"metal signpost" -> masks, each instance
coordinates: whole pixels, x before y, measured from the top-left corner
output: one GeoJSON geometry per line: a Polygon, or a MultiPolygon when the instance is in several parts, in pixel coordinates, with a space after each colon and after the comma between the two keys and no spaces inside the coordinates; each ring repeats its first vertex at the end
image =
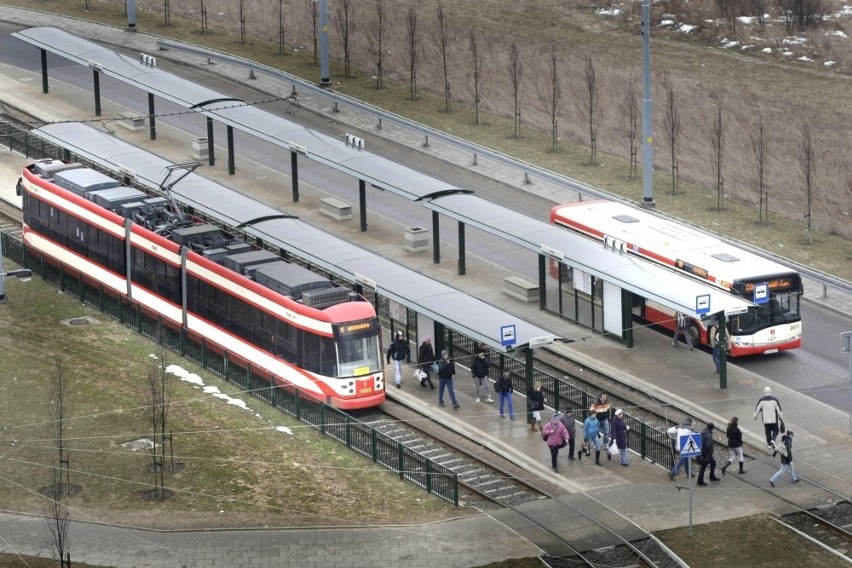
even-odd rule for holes
{"type": "Polygon", "coordinates": [[[693,511],[692,502],[693,488],[691,482],[691,458],[701,454],[701,435],[698,433],[691,433],[687,435],[681,435],[678,440],[678,444],[680,456],[689,458],[686,463],[687,482],[687,486],[689,493],[689,533],[691,537],[693,533],[692,512],[693,511]]]}
{"type": "Polygon", "coordinates": [[[29,279],[32,275],[32,271],[28,269],[20,269],[11,271],[6,273],[4,268],[3,243],[4,234],[0,233],[0,303],[4,303],[8,301],[5,291],[5,277],[15,277],[23,279],[29,279]]]}

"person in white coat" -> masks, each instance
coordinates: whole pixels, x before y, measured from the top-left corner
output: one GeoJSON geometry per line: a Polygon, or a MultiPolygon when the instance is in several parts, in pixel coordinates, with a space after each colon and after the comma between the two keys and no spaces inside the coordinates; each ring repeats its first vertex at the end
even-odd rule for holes
{"type": "Polygon", "coordinates": [[[764,394],[758,401],[754,411],[753,417],[755,420],[761,415],[766,437],[767,447],[772,450],[779,431],[779,424],[783,417],[780,401],[772,394],[771,387],[764,387],[764,394]]]}

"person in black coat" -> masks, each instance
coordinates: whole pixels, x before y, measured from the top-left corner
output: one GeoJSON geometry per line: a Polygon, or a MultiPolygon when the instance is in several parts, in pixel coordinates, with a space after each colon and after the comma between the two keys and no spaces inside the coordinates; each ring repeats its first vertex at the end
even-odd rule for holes
{"type": "Polygon", "coordinates": [[[431,338],[427,336],[423,340],[419,348],[418,355],[418,366],[421,372],[421,376],[420,383],[421,387],[428,387],[434,390],[434,386],[430,375],[432,366],[435,361],[435,353],[431,342],[431,338]]]}
{"type": "Polygon", "coordinates": [[[719,481],[715,474],[716,462],[713,453],[714,448],[713,437],[714,425],[711,421],[701,433],[701,452],[699,461],[700,465],[697,484],[699,486],[704,486],[708,485],[704,481],[704,474],[709,465],[710,471],[709,480],[712,482],[719,481]]]}
{"type": "Polygon", "coordinates": [[[453,385],[453,380],[456,372],[454,362],[449,358],[449,354],[447,350],[442,350],[441,359],[438,364],[439,392],[439,406],[444,407],[443,395],[446,388],[449,392],[449,394],[455,410],[460,408],[455,395],[453,385]]]}
{"type": "Polygon", "coordinates": [[[544,410],[545,406],[545,399],[543,391],[541,389],[541,381],[533,381],[533,385],[527,392],[527,400],[530,412],[531,412],[531,422],[530,431],[536,431],[541,425],[541,417],[540,412],[544,410]]]}
{"type": "Polygon", "coordinates": [[[738,417],[733,416],[727,427],[726,433],[728,441],[728,460],[721,468],[722,475],[725,475],[726,469],[734,462],[734,458],[737,458],[739,465],[739,474],[747,473],[744,469],[744,463],[742,433],[738,425],[738,417]]]}
{"type": "Polygon", "coordinates": [[[510,420],[515,420],[513,405],[513,385],[510,371],[505,371],[500,374],[494,386],[495,390],[498,394],[499,402],[499,413],[501,418],[504,418],[504,407],[507,402],[508,405],[508,409],[510,420]]]}

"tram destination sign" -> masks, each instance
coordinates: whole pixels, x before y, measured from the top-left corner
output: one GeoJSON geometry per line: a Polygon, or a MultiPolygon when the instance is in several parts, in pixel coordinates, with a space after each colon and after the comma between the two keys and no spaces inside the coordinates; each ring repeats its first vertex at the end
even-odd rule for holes
{"type": "Polygon", "coordinates": [[[549,345],[554,343],[554,336],[549,335],[540,337],[530,338],[529,342],[530,348],[535,348],[544,346],[549,345]]]}

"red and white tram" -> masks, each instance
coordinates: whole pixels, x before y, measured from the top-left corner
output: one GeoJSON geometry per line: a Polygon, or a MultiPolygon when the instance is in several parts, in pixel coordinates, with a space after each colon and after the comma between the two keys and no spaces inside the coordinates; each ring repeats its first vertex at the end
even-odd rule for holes
{"type": "Polygon", "coordinates": [[[18,188],[23,197],[24,245],[96,281],[115,294],[125,295],[177,326],[185,325],[188,331],[264,371],[277,385],[294,387],[316,399],[342,409],[366,408],[383,403],[385,393],[379,325],[373,305],[359,296],[306,269],[227,235],[216,227],[182,215],[169,200],[130,188],[96,171],[57,160],[42,160],[25,167],[18,188]]]}

